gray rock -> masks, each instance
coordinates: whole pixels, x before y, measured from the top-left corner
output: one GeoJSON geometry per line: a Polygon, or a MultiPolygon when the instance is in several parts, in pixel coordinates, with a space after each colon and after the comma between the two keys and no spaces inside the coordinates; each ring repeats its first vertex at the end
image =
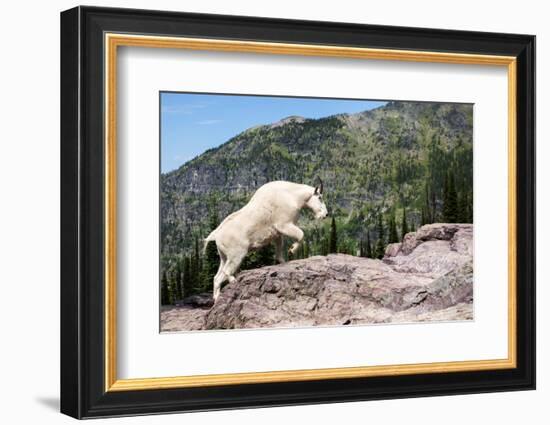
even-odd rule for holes
{"type": "Polygon", "coordinates": [[[415,309],[412,309],[401,312],[391,317],[392,318],[388,321],[393,323],[406,322],[451,321],[473,320],[473,303],[460,303],[453,306],[441,310],[425,311],[419,311],[415,309]]]}
{"type": "Polygon", "coordinates": [[[187,306],[176,306],[172,307],[162,307],[161,312],[161,322],[160,324],[161,332],[182,331],[188,331],[204,329],[206,316],[209,310],[200,308],[195,308],[187,306]]]}
{"type": "MultiPolygon", "coordinates": [[[[452,239],[459,230],[464,230],[463,234],[469,232],[470,242],[471,241],[473,225],[469,224],[445,223],[435,223],[422,226],[417,231],[406,234],[403,241],[400,252],[401,255],[408,255],[417,248],[416,247],[427,241],[438,241],[436,240],[448,241],[452,239]]],[[[462,237],[466,237],[464,234],[462,237]]]]}
{"type": "Polygon", "coordinates": [[[402,243],[392,243],[387,246],[385,252],[385,257],[393,257],[397,255],[400,252],[402,243]]]}
{"type": "Polygon", "coordinates": [[[176,306],[204,307],[211,307],[214,303],[212,293],[202,293],[198,294],[192,295],[181,300],[177,300],[175,303],[176,306]]]}

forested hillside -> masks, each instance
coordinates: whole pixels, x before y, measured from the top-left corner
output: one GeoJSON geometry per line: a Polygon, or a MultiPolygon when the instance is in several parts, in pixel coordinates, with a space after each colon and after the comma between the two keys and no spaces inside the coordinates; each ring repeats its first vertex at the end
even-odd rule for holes
{"type": "MultiPolygon", "coordinates": [[[[435,222],[472,222],[473,153],[472,146],[472,105],[408,102],[390,102],[383,107],[356,114],[344,114],[315,120],[298,117],[290,117],[274,124],[261,126],[244,131],[217,148],[207,151],[173,171],[161,176],[161,272],[163,305],[185,296],[210,289],[212,276],[216,273],[218,261],[215,245],[210,243],[205,257],[201,256],[203,238],[228,214],[242,207],[258,187],[271,180],[284,180],[313,185],[317,176],[324,180],[325,200],[331,217],[316,223],[310,214],[304,210],[299,225],[305,232],[304,242],[295,259],[335,252],[381,258],[387,244],[398,241],[404,234],[423,224],[435,222]]],[[[273,263],[273,249],[269,247],[249,255],[242,266],[243,270],[273,263]]]]}

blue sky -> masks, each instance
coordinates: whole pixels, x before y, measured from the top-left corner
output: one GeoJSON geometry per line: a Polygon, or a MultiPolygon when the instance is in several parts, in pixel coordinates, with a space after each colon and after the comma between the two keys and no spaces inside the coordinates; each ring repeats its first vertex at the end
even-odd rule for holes
{"type": "Polygon", "coordinates": [[[165,173],[178,167],[209,149],[218,146],[239,133],[253,126],[272,123],[292,115],[297,115],[307,118],[319,118],[341,113],[352,113],[369,110],[383,105],[387,102],[377,101],[279,97],[178,93],[161,92],[161,171],[165,173]]]}

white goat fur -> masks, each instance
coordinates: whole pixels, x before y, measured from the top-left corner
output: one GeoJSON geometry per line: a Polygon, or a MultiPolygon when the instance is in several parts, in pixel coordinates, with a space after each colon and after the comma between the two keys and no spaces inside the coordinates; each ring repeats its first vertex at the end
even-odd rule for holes
{"type": "Polygon", "coordinates": [[[288,252],[295,253],[304,235],[303,231],[296,225],[300,210],[305,207],[312,209],[316,219],[321,219],[327,216],[327,210],[322,198],[322,182],[320,187],[314,187],[307,185],[283,181],[273,181],[260,187],[244,207],[226,217],[221,223],[204,241],[204,248],[211,241],[215,241],[220,259],[219,269],[214,278],[214,302],[219,297],[222,283],[227,280],[232,283],[235,279],[234,274],[249,251],[254,250],[275,242],[276,246],[276,260],[284,263],[283,251],[283,237],[286,236],[295,241],[288,252]]]}

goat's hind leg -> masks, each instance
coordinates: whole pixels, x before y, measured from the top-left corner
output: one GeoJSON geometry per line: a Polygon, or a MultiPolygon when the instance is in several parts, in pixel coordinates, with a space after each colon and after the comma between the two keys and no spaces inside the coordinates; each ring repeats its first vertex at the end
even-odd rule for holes
{"type": "Polygon", "coordinates": [[[221,291],[221,286],[225,280],[225,274],[223,273],[223,269],[226,261],[226,257],[219,249],[218,252],[220,258],[220,262],[218,270],[213,280],[213,297],[215,302],[219,296],[221,291]]]}
{"type": "Polygon", "coordinates": [[[246,255],[246,252],[240,252],[231,258],[227,258],[222,271],[225,276],[229,280],[230,284],[236,280],[234,276],[235,272],[237,271],[243,260],[246,255]]]}
{"type": "Polygon", "coordinates": [[[235,281],[234,273],[237,271],[240,265],[246,254],[246,252],[233,256],[231,258],[224,255],[223,260],[223,266],[219,270],[214,280],[214,303],[217,300],[221,292],[221,286],[224,281],[227,280],[231,283],[235,281]]]}

